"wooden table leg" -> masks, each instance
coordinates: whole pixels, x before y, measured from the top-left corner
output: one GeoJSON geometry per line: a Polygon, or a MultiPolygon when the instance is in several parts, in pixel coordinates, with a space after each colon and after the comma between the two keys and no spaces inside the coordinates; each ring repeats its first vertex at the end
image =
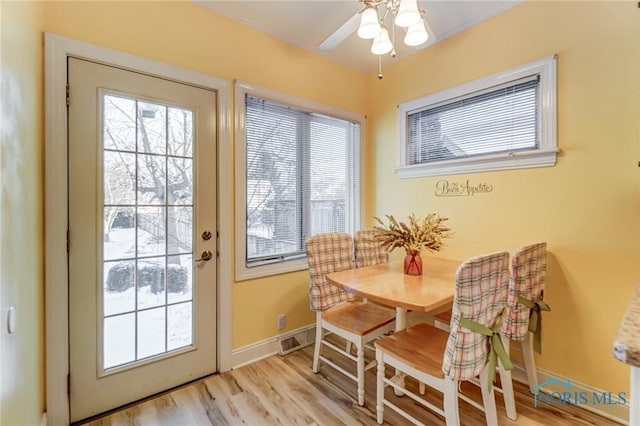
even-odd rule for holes
{"type": "Polygon", "coordinates": [[[407,312],[406,308],[398,307],[396,307],[396,332],[403,330],[407,327],[407,312]]]}

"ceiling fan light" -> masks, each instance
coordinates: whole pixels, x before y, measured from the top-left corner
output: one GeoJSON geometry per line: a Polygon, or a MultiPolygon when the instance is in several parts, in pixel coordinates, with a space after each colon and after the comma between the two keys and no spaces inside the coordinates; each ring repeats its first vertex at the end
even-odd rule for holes
{"type": "Polygon", "coordinates": [[[426,30],[422,18],[418,23],[411,25],[408,29],[404,39],[404,43],[409,46],[416,46],[420,45],[424,43],[428,40],[429,36],[426,30]]]}
{"type": "Polygon", "coordinates": [[[421,17],[417,5],[417,0],[401,0],[398,11],[395,18],[395,24],[400,27],[408,27],[420,21],[421,17]]]}
{"type": "Polygon", "coordinates": [[[372,6],[368,6],[362,13],[360,24],[357,33],[360,38],[367,39],[372,39],[377,36],[380,32],[381,28],[378,17],[377,9],[372,6]]]}
{"type": "Polygon", "coordinates": [[[377,55],[382,55],[388,53],[393,49],[393,45],[389,37],[388,32],[386,28],[382,27],[378,35],[374,38],[373,43],[371,48],[371,52],[377,55]]]}

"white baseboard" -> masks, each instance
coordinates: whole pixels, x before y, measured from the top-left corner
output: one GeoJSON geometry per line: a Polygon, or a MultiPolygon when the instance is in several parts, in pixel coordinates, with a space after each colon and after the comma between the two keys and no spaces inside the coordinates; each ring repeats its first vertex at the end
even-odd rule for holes
{"type": "MultiPolygon", "coordinates": [[[[232,368],[238,368],[277,354],[279,349],[278,340],[289,337],[315,328],[315,324],[313,324],[242,347],[232,351],[232,368]]],[[[629,411],[629,404],[617,405],[593,404],[591,400],[588,404],[580,404],[575,407],[585,409],[620,424],[628,425],[629,411]]],[[[526,372],[523,364],[515,360],[512,375],[513,380],[527,384],[526,372]]],[[[585,392],[591,395],[595,392],[599,394],[604,392],[592,386],[571,380],[571,386],[575,392],[585,392]]],[[[570,379],[544,369],[538,368],[538,381],[542,383],[552,378],[565,381],[570,379]]],[[[556,383],[551,383],[539,389],[543,392],[549,394],[555,392],[565,392],[567,389],[556,383]]],[[[519,351],[518,345],[512,345],[512,350],[519,351]]]]}
{"type": "Polygon", "coordinates": [[[41,419],[40,426],[47,426],[48,421],[47,416],[47,414],[48,413],[44,412],[41,419]]]}
{"type": "Polygon", "coordinates": [[[305,332],[311,329],[315,329],[315,324],[311,324],[288,332],[280,334],[264,340],[236,349],[232,351],[232,368],[238,368],[252,363],[279,353],[279,339],[291,337],[299,333],[305,332]]]}

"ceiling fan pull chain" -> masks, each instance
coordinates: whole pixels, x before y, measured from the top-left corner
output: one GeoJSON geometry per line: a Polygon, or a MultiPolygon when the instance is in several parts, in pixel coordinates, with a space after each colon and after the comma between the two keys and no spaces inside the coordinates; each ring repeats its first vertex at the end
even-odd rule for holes
{"type": "Polygon", "coordinates": [[[392,49],[390,53],[391,57],[394,58],[396,57],[395,42],[395,25],[392,25],[392,49]]]}
{"type": "Polygon", "coordinates": [[[378,76],[377,76],[380,81],[383,77],[381,66],[381,61],[382,55],[378,55],[379,61],[379,71],[378,76]]]}

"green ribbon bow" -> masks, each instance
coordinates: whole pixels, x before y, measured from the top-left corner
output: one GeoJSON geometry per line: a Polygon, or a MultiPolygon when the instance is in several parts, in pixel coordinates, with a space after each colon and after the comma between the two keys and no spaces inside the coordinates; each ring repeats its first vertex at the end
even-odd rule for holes
{"type": "Polygon", "coordinates": [[[530,309],[530,314],[528,330],[533,333],[534,339],[534,350],[541,355],[541,337],[542,331],[541,322],[542,318],[541,311],[551,311],[550,307],[540,299],[535,301],[531,301],[520,296],[518,296],[518,303],[519,303],[530,309]]]}
{"type": "Polygon", "coordinates": [[[489,389],[491,391],[495,378],[498,357],[506,370],[511,370],[513,365],[504,347],[501,337],[500,331],[502,323],[499,320],[492,331],[486,326],[469,319],[462,317],[460,319],[460,326],[475,332],[489,337],[489,343],[490,347],[488,365],[488,381],[489,389]]]}

